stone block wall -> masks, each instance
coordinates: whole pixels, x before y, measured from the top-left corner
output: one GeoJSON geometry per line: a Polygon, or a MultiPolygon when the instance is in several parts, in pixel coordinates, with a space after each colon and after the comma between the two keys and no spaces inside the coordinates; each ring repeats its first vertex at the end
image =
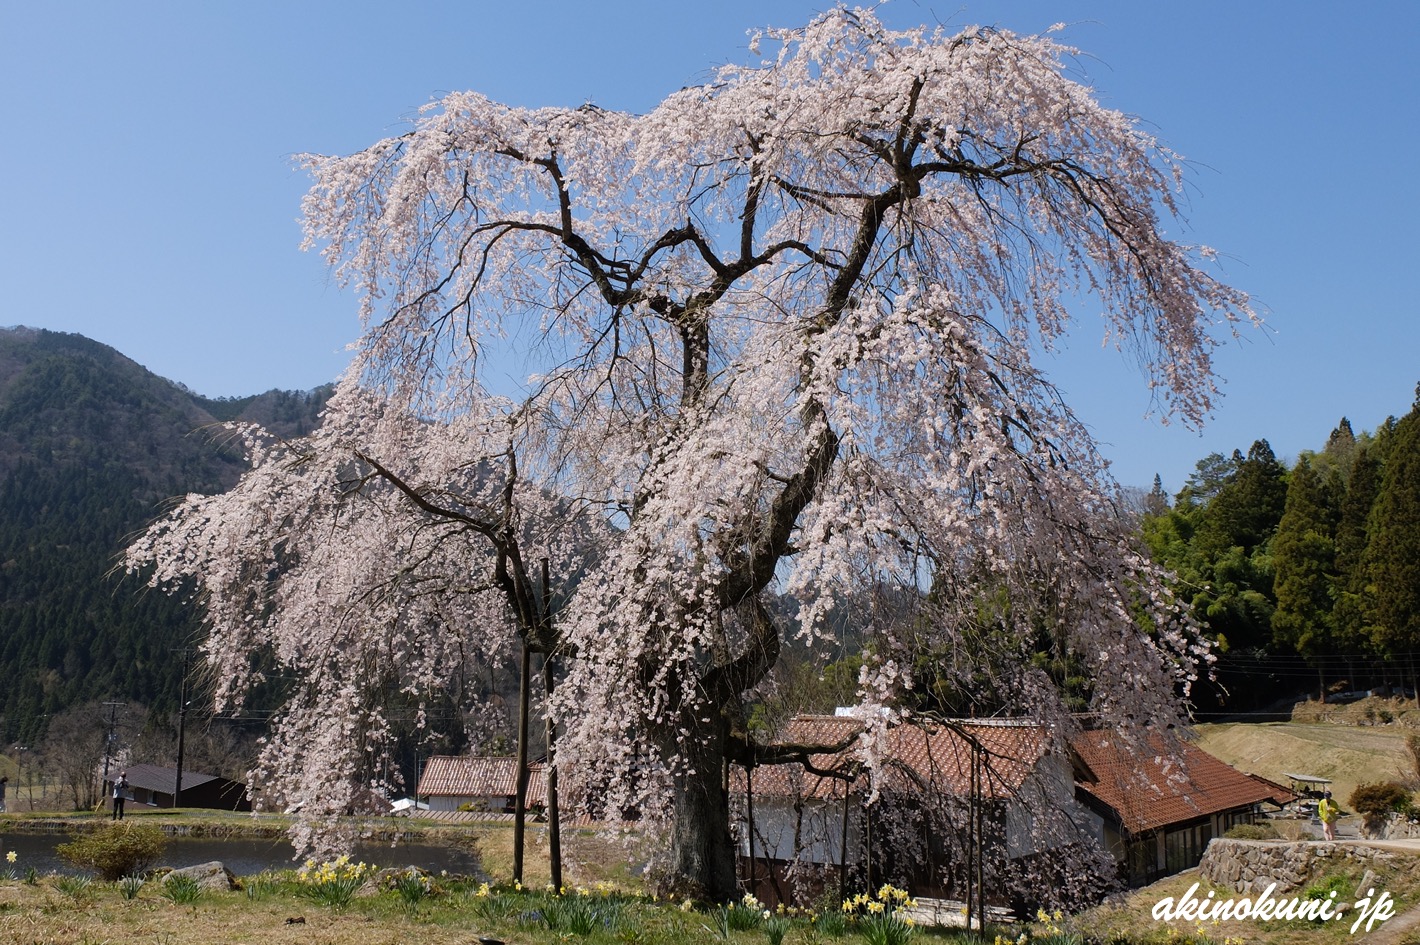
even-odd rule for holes
{"type": "Polygon", "coordinates": [[[1199,867],[1202,876],[1216,886],[1229,887],[1240,893],[1258,894],[1275,882],[1277,895],[1302,887],[1317,875],[1358,866],[1367,869],[1393,860],[1394,854],[1348,843],[1328,842],[1252,841],[1216,838],[1209,843],[1199,867]]]}

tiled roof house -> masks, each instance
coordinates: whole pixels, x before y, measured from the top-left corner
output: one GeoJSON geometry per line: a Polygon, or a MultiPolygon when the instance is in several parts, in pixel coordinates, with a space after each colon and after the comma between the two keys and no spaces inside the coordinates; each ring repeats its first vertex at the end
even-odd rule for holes
{"type": "MultiPolygon", "coordinates": [[[[908,798],[922,792],[967,799],[972,795],[972,754],[983,760],[975,796],[991,810],[993,843],[1004,844],[1007,860],[1032,857],[1045,851],[1043,844],[1066,842],[1043,839],[1028,808],[1042,803],[1063,812],[1114,856],[1122,874],[1133,884],[1196,865],[1208,840],[1236,824],[1253,822],[1264,804],[1280,806],[1293,798],[1281,785],[1240,772],[1187,742],[1167,751],[1161,739],[1145,750],[1126,743],[1111,731],[1087,731],[1072,739],[1067,753],[1052,751],[1048,732],[1038,724],[1009,720],[958,720],[950,724],[903,724],[887,730],[878,787],[886,795],[908,798]],[[1023,790],[1033,792],[1030,805],[1020,803],[1023,790]]],[[[871,792],[868,773],[860,769],[852,743],[863,724],[851,716],[796,716],[776,740],[776,744],[848,745],[843,751],[810,756],[810,766],[821,774],[796,764],[760,766],[747,775],[741,768],[731,769],[731,784],[735,794],[747,802],[752,800],[755,860],[769,873],[793,861],[862,871],[871,840],[872,820],[862,816],[861,803],[871,792]]],[[[750,857],[749,803],[742,803],[736,816],[741,858],[750,857]]]]}
{"type": "Polygon", "coordinates": [[[1280,807],[1296,798],[1286,788],[1260,777],[1241,772],[1186,741],[1168,747],[1157,737],[1144,746],[1132,745],[1110,730],[1085,731],[1070,743],[1079,763],[1076,774],[1077,796],[1102,819],[1100,839],[1116,857],[1130,883],[1143,883],[1197,865],[1209,840],[1236,825],[1255,821],[1265,805],[1280,807]]]}
{"type": "MultiPolygon", "coordinates": [[[[434,756],[427,760],[420,774],[417,793],[420,800],[428,802],[430,811],[478,810],[499,813],[512,811],[516,792],[517,759],[503,756],[434,756]]],[[[541,762],[531,764],[526,804],[531,808],[546,804],[545,768],[541,762]]]]}
{"type": "Polygon", "coordinates": [[[861,720],[844,716],[803,715],[792,719],[774,742],[779,745],[845,745],[843,751],[811,755],[809,771],[799,764],[763,765],[749,771],[731,768],[731,787],[738,800],[734,823],[744,872],[755,877],[755,892],[768,902],[785,899],[790,875],[819,870],[828,885],[838,885],[844,871],[870,884],[905,870],[914,894],[937,895],[949,892],[940,879],[940,865],[947,856],[935,840],[911,855],[893,849],[881,826],[888,809],[899,803],[918,806],[923,795],[975,800],[989,812],[984,828],[1010,860],[1042,853],[1041,839],[1033,835],[1030,811],[1017,799],[1021,792],[1047,790],[1052,804],[1075,807],[1068,760],[1051,752],[1046,731],[1037,725],[1013,721],[974,720],[896,725],[884,733],[877,787],[881,801],[869,811],[863,803],[873,792],[872,775],[859,764],[855,737],[864,729],[861,720]]]}

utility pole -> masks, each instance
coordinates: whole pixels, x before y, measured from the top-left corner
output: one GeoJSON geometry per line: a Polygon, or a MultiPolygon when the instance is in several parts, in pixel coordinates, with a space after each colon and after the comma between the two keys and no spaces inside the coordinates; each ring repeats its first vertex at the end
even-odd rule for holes
{"type": "Polygon", "coordinates": [[[180,681],[179,716],[179,725],[177,749],[176,776],[172,807],[176,808],[180,806],[179,801],[182,789],[185,739],[185,720],[188,703],[186,685],[186,681],[188,673],[188,649],[182,649],[182,667],[180,681]]]}
{"type": "Polygon", "coordinates": [[[105,738],[105,745],[103,779],[104,783],[109,780],[110,766],[116,734],[116,725],[118,709],[126,705],[125,703],[107,702],[102,705],[109,710],[109,717],[107,721],[107,730],[105,738]]]}

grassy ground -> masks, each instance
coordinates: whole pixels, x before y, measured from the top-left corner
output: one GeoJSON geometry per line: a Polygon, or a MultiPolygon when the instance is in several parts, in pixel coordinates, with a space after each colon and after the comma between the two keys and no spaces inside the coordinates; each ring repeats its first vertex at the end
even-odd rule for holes
{"type": "MultiPolygon", "coordinates": [[[[1141,945],[1184,945],[1189,941],[1246,943],[1260,945],[1336,945],[1344,941],[1410,943],[1412,935],[1386,935],[1386,923],[1378,923],[1367,933],[1363,925],[1353,937],[1351,927],[1358,913],[1351,908],[1339,919],[1328,923],[1294,920],[1206,922],[1156,921],[1151,914],[1156,903],[1167,897],[1177,901],[1195,882],[1200,884],[1193,897],[1203,899],[1213,890],[1216,900],[1243,898],[1229,888],[1217,888],[1203,880],[1195,869],[1130,893],[1125,897],[1078,916],[1068,923],[1072,928],[1087,929],[1095,940],[1107,942],[1117,935],[1120,940],[1141,945]]],[[[1374,872],[1374,889],[1387,892],[1395,901],[1395,932],[1401,932],[1400,917],[1420,903],[1420,857],[1402,855],[1374,872]]],[[[1350,905],[1366,892],[1356,890],[1365,870],[1359,867],[1318,874],[1301,890],[1273,895],[1275,899],[1321,895],[1337,890],[1336,902],[1350,905]]]]}
{"type": "MultiPolygon", "coordinates": [[[[863,928],[838,919],[836,929],[826,917],[764,915],[748,908],[687,908],[678,903],[662,903],[604,888],[570,892],[561,898],[542,891],[491,889],[460,881],[433,879],[429,894],[408,898],[399,890],[367,884],[345,905],[318,903],[309,898],[310,885],[289,874],[248,878],[242,891],[205,892],[192,902],[175,902],[158,880],[149,881],[129,900],[115,883],[78,889],[49,878],[34,884],[0,880],[0,941],[22,945],[86,945],[144,943],[163,945],[262,945],[297,942],[327,945],[463,945],[490,937],[506,943],[586,943],[590,945],[657,945],[675,943],[762,945],[825,945],[864,942],[863,928]]],[[[900,938],[884,942],[993,943],[994,933],[982,940],[964,933],[899,926],[900,938]]]]}
{"type": "Polygon", "coordinates": [[[1288,722],[1284,723],[1223,723],[1198,725],[1200,747],[1239,769],[1286,784],[1288,771],[1332,779],[1332,793],[1344,804],[1359,782],[1397,780],[1410,764],[1404,738],[1415,730],[1400,727],[1288,722]]]}

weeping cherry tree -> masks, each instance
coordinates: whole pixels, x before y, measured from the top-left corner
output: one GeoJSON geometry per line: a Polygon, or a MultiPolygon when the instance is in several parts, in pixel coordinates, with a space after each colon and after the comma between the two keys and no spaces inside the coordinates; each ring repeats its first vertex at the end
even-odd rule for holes
{"type": "MultiPolygon", "coordinates": [[[[195,580],[209,617],[208,657],[236,699],[262,653],[303,680],[264,754],[264,784],[303,812],[318,839],[383,725],[373,680],[427,692],[467,653],[505,653],[519,639],[558,660],[561,682],[547,709],[559,725],[558,769],[604,810],[638,810],[647,829],[663,825],[665,887],[725,902],[736,890],[726,765],[783,762],[814,747],[758,745],[744,726],[745,707],[791,635],[827,650],[845,623],[877,641],[860,677],[865,761],[910,674],[893,647],[902,626],[947,654],[990,619],[993,645],[1021,658],[990,661],[1017,713],[1069,725],[1059,689],[1026,659],[1042,632],[1090,678],[1090,709],[1110,725],[1166,726],[1207,654],[1157,572],[1139,550],[1092,439],[1036,365],[1088,308],[1098,312],[1105,341],[1144,366],[1159,411],[1195,424],[1212,409],[1212,348],[1252,318],[1246,297],[1205,272],[1212,252],[1168,239],[1182,178],[1176,157],[1066,74],[1074,51],[1052,40],[991,29],[889,31],[871,12],[835,9],[802,28],[752,34],[752,65],[730,65],[641,115],[594,107],[514,109],[469,91],[427,106],[406,131],[350,156],[306,158],[314,184],[304,203],[307,239],[360,299],[363,329],[354,362],[317,435],[275,448],[251,434],[253,472],[229,495],[190,498],[133,545],[128,561],[164,586],[195,580]]],[[[968,658],[942,672],[980,673],[968,658]]]]}

